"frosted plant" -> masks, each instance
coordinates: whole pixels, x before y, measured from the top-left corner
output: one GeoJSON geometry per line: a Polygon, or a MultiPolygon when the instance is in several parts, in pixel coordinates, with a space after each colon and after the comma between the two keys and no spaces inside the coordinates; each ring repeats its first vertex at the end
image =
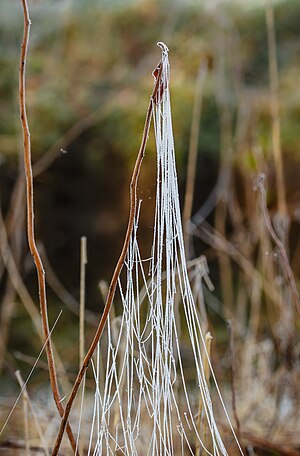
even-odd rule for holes
{"type": "MultiPolygon", "coordinates": [[[[166,455],[195,454],[195,445],[200,446],[201,454],[228,455],[216,424],[211,398],[204,374],[205,343],[201,329],[200,316],[193,297],[189,280],[184,249],[175,159],[169,87],[170,72],[167,47],[162,43],[157,43],[162,49],[161,83],[156,98],[152,101],[157,157],[157,182],[155,218],[152,250],[150,260],[142,260],[137,239],[140,208],[139,204],[125,266],[127,277],[125,288],[118,284],[123,308],[121,317],[108,320],[106,341],[102,339],[93,365],[96,382],[96,388],[93,420],[88,454],[96,456],[122,454],[129,456],[137,455],[161,456],[166,455]],[[207,431],[205,438],[195,416],[199,410],[199,396],[203,418],[207,431]],[[185,368],[192,366],[195,373],[194,381],[185,379],[185,368]],[[189,351],[189,358],[182,356],[179,335],[182,331],[184,338],[185,352],[189,351]],[[105,371],[101,366],[101,359],[105,359],[105,371]]],[[[212,377],[227,418],[231,427],[213,372],[212,377]]],[[[236,440],[240,453],[241,448],[236,440]]]]}

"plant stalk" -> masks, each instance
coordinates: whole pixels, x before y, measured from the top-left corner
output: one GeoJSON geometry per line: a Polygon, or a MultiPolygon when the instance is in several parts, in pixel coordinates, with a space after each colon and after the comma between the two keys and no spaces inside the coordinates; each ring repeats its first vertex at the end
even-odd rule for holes
{"type": "MultiPolygon", "coordinates": [[[[34,226],[34,202],[33,177],[31,155],[31,147],[30,132],[27,118],[26,103],[26,62],[28,51],[29,38],[31,21],[30,20],[27,0],[22,0],[23,13],[24,19],[24,30],[21,48],[19,78],[19,93],[20,115],[23,134],[24,166],[25,167],[26,187],[27,219],[27,232],[29,248],[36,267],[39,291],[39,300],[43,331],[46,342],[46,352],[51,386],[54,399],[57,408],[61,416],[63,416],[64,410],[61,401],[53,352],[49,328],[47,302],[46,292],[45,273],[42,261],[37,248],[36,244],[34,226]]],[[[69,424],[67,422],[67,432],[74,454],[76,454],[76,442],[73,433],[69,424]]]]}
{"type": "Polygon", "coordinates": [[[103,332],[113,301],[119,277],[122,270],[127,253],[134,224],[134,220],[137,208],[137,185],[142,161],[144,157],[148,138],[153,111],[153,106],[156,101],[159,90],[163,89],[161,84],[162,66],[160,62],[153,73],[156,77],[155,85],[149,103],[145,121],[141,145],[138,153],[133,172],[130,185],[130,208],[128,224],[124,242],[122,250],[114,271],[109,288],[103,313],[93,340],[89,348],[79,371],[65,408],[64,416],[62,418],[59,430],[51,456],[57,456],[66,426],[67,421],[77,393],[96,347],[103,332]]]}

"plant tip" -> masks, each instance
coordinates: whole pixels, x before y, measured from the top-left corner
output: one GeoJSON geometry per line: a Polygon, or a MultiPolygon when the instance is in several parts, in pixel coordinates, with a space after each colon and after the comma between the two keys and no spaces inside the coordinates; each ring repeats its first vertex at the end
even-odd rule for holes
{"type": "Polygon", "coordinates": [[[254,182],[253,189],[255,191],[259,190],[260,189],[264,186],[264,183],[266,176],[264,173],[260,173],[257,177],[254,182]]]}
{"type": "Polygon", "coordinates": [[[169,50],[167,46],[162,42],[157,42],[157,47],[158,45],[161,49],[163,54],[168,54],[169,50]]]}

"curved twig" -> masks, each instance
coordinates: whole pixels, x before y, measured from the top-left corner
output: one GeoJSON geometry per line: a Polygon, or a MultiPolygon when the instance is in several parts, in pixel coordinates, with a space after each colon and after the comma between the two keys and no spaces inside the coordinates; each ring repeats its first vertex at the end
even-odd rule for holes
{"type": "Polygon", "coordinates": [[[78,374],[66,405],[64,414],[52,453],[52,456],[56,456],[58,453],[68,418],[78,390],[93,354],[104,329],[113,301],[118,281],[127,253],[134,224],[134,220],[137,207],[137,185],[141,164],[143,159],[148,138],[151,120],[153,112],[153,105],[157,100],[157,96],[163,87],[161,81],[162,67],[160,62],[153,73],[156,80],[154,88],[150,100],[145,121],[141,145],[137,156],[130,184],[130,208],[128,224],[125,238],[122,250],[114,271],[109,288],[103,313],[93,340],[83,362],[78,374]]]}
{"type": "MultiPolygon", "coordinates": [[[[46,352],[51,386],[55,403],[61,417],[65,413],[61,402],[54,359],[53,350],[50,335],[48,319],[45,274],[43,266],[36,244],[34,228],[34,211],[33,188],[33,178],[31,158],[31,143],[26,108],[26,91],[25,87],[26,73],[26,61],[28,50],[30,27],[31,22],[30,20],[27,0],[22,0],[23,13],[24,17],[24,30],[21,48],[19,78],[19,92],[20,114],[23,133],[24,162],[26,181],[27,222],[27,232],[29,248],[36,267],[37,273],[39,292],[39,299],[44,337],[46,341],[46,352]]],[[[74,453],[76,453],[76,441],[69,424],[67,424],[67,433],[74,453]]]]}
{"type": "Polygon", "coordinates": [[[270,219],[267,207],[266,196],[266,191],[264,185],[265,178],[265,174],[261,173],[257,178],[254,187],[254,191],[258,190],[260,197],[260,204],[265,224],[268,231],[272,239],[276,245],[280,254],[282,261],[282,265],[286,275],[287,280],[289,284],[296,309],[300,317],[300,304],[299,295],[296,284],[294,276],[291,268],[286,250],[284,245],[282,241],[280,240],[273,227],[270,219]]]}

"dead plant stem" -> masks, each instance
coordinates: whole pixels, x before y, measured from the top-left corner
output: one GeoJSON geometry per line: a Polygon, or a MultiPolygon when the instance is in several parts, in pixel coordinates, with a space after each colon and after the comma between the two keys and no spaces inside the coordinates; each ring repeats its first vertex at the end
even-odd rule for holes
{"type": "Polygon", "coordinates": [[[56,456],[58,453],[69,415],[79,388],[102,333],[106,323],[113,301],[118,281],[127,253],[134,224],[134,220],[137,208],[137,185],[142,161],[144,156],[150,128],[151,120],[153,112],[153,107],[161,82],[162,66],[160,63],[156,69],[157,72],[156,81],[150,100],[146,116],[141,145],[137,157],[134,168],[130,185],[130,208],[128,224],[124,242],[122,250],[114,271],[109,288],[103,313],[101,318],[93,340],[88,350],[78,374],[66,405],[64,415],[61,421],[60,427],[51,456],[56,456]]]}
{"type": "MultiPolygon", "coordinates": [[[[27,118],[26,105],[26,62],[28,50],[30,27],[31,23],[29,15],[27,0],[22,0],[23,13],[24,19],[24,29],[21,49],[19,79],[19,91],[20,113],[23,135],[24,162],[26,181],[27,222],[27,232],[29,248],[36,267],[38,280],[40,308],[41,314],[43,331],[46,342],[46,352],[51,386],[55,403],[60,414],[62,417],[64,410],[61,401],[58,384],[52,346],[50,335],[48,319],[46,291],[45,274],[43,266],[36,244],[34,228],[34,207],[33,178],[31,158],[31,147],[30,132],[27,118]]],[[[67,424],[67,432],[73,451],[76,452],[76,442],[69,424],[67,424]]]]}
{"type": "Polygon", "coordinates": [[[287,210],[285,194],[285,187],[283,165],[281,146],[281,131],[280,122],[279,101],[278,97],[279,83],[278,71],[276,53],[276,42],[275,31],[274,16],[272,0],[266,0],[266,21],[268,42],[269,60],[269,71],[271,95],[271,105],[272,127],[272,138],[273,152],[276,174],[276,187],[278,198],[278,214],[285,217],[287,214],[287,210]]]}
{"type": "Polygon", "coordinates": [[[21,371],[17,371],[16,374],[17,379],[21,388],[23,397],[26,400],[33,418],[35,426],[39,436],[42,446],[43,449],[46,456],[49,456],[49,451],[47,447],[46,443],[44,439],[44,434],[39,422],[39,418],[35,412],[34,408],[29,396],[25,385],[20,372],[21,371]]]}
{"type": "Polygon", "coordinates": [[[236,433],[239,440],[240,432],[240,423],[237,412],[236,401],[236,359],[235,355],[234,336],[234,327],[233,323],[230,319],[228,322],[229,336],[229,350],[230,354],[231,374],[231,381],[232,403],[232,410],[236,425],[236,433]]]}
{"type": "MultiPolygon", "coordinates": [[[[196,443],[196,447],[195,456],[199,456],[208,452],[203,448],[207,446],[208,442],[207,441],[207,418],[204,412],[204,410],[202,394],[199,391],[199,405],[198,420],[197,425],[199,434],[203,436],[203,447],[198,439],[196,443]]],[[[205,336],[205,345],[206,349],[203,353],[203,361],[202,359],[204,376],[208,389],[209,389],[210,369],[209,362],[211,355],[211,347],[212,337],[210,332],[207,332],[205,336]]]]}
{"type": "Polygon", "coordinates": [[[28,398],[26,390],[26,387],[25,387],[21,377],[20,371],[16,371],[15,374],[21,388],[23,392],[22,395],[23,410],[24,426],[25,442],[25,446],[26,456],[30,456],[30,441],[29,432],[28,411],[28,398]]]}
{"type": "Polygon", "coordinates": [[[86,236],[81,236],[81,242],[80,247],[81,245],[80,266],[80,298],[79,333],[79,367],[81,366],[84,358],[85,347],[84,340],[85,336],[84,332],[85,314],[85,272],[87,261],[87,247],[86,236]]]}
{"type": "Polygon", "coordinates": [[[196,83],[194,104],[189,149],[186,182],[186,186],[184,206],[183,217],[185,239],[186,253],[189,259],[191,255],[190,248],[191,250],[190,241],[191,239],[189,225],[192,214],[192,210],[194,194],[195,181],[196,175],[197,155],[202,107],[203,92],[204,84],[207,72],[207,62],[201,60],[196,83]]]}
{"type": "Polygon", "coordinates": [[[292,294],[296,309],[300,316],[300,308],[299,295],[295,281],[293,273],[290,266],[288,256],[286,250],[282,241],[280,240],[273,227],[270,219],[267,207],[266,198],[266,191],[264,186],[265,174],[260,174],[257,179],[255,189],[259,190],[260,204],[266,227],[272,239],[276,245],[280,254],[282,260],[283,266],[292,294]]]}

